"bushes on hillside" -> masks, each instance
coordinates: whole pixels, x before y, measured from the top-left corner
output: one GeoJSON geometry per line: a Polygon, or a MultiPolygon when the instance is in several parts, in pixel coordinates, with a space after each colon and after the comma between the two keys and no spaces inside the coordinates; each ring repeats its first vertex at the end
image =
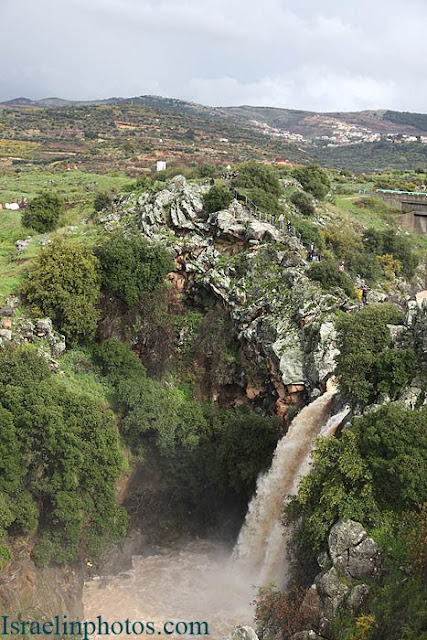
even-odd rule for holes
{"type": "Polygon", "coordinates": [[[393,347],[390,332],[387,325],[398,322],[400,318],[399,310],[393,305],[375,305],[364,308],[361,312],[345,315],[337,320],[338,339],[337,343],[340,353],[337,358],[337,365],[336,372],[340,388],[352,405],[364,405],[375,401],[379,395],[389,395],[392,399],[397,397],[399,391],[405,387],[415,374],[416,364],[416,357],[413,349],[397,349],[393,347]]]}
{"type": "Polygon", "coordinates": [[[326,290],[339,287],[351,298],[355,298],[355,291],[353,283],[350,277],[344,272],[340,272],[337,263],[331,260],[323,260],[325,261],[312,263],[307,272],[308,277],[321,283],[322,287],[326,290]]]}
{"type": "Polygon", "coordinates": [[[312,194],[315,198],[322,199],[324,198],[330,190],[330,181],[327,173],[317,165],[311,165],[309,166],[303,166],[295,168],[292,173],[293,177],[303,186],[304,190],[312,194]]]}
{"type": "Polygon", "coordinates": [[[280,184],[277,173],[271,166],[252,161],[239,166],[239,173],[235,182],[236,186],[251,190],[252,189],[260,189],[276,197],[280,196],[280,184]]]}
{"type": "Polygon", "coordinates": [[[355,422],[351,431],[345,431],[341,440],[321,441],[315,455],[315,462],[312,476],[303,481],[297,500],[296,512],[305,517],[306,541],[318,549],[325,537],[329,528],[339,517],[355,519],[368,526],[376,524],[379,529],[390,513],[403,514],[415,509],[426,500],[426,478],[425,431],[423,427],[427,416],[426,409],[411,411],[399,405],[389,404],[355,422]],[[367,455],[373,445],[373,450],[367,455]]]}
{"type": "Polygon", "coordinates": [[[308,220],[303,219],[300,217],[292,216],[292,225],[296,233],[300,236],[302,244],[307,245],[312,244],[322,251],[325,245],[324,240],[319,230],[319,227],[314,224],[308,220]]]}
{"type": "Polygon", "coordinates": [[[348,225],[329,225],[326,229],[324,234],[327,247],[331,249],[339,260],[344,260],[347,270],[355,276],[359,276],[364,279],[370,284],[375,283],[381,275],[381,266],[376,256],[366,250],[363,244],[361,237],[354,232],[348,225]]]}
{"type": "Polygon", "coordinates": [[[415,274],[415,270],[418,264],[418,259],[412,250],[411,240],[405,236],[399,235],[392,229],[387,229],[383,231],[378,231],[374,229],[368,229],[363,235],[363,243],[367,251],[371,252],[378,256],[392,255],[401,265],[402,274],[408,278],[412,278],[415,274]]]}
{"type": "Polygon", "coordinates": [[[211,213],[222,210],[227,208],[233,199],[233,197],[230,191],[226,186],[220,185],[214,185],[204,197],[203,204],[204,202],[204,209],[209,213],[211,213]]]}
{"type": "Polygon", "coordinates": [[[89,248],[71,243],[63,239],[57,239],[42,251],[29,271],[28,276],[23,285],[22,290],[28,301],[40,313],[50,316],[57,330],[64,334],[71,341],[87,341],[94,336],[99,316],[97,305],[100,293],[100,282],[98,272],[98,261],[89,248]]]}
{"type": "Polygon", "coordinates": [[[292,499],[286,510],[287,517],[293,521],[303,517],[303,524],[299,534],[307,552],[316,554],[323,544],[330,528],[338,518],[357,520],[366,526],[381,522],[381,514],[390,511],[401,513],[414,509],[427,500],[427,467],[425,421],[427,417],[427,408],[412,411],[398,404],[387,404],[375,412],[353,421],[352,428],[344,430],[341,438],[319,439],[313,455],[314,463],[310,475],[302,479],[297,496],[292,499]]]}
{"type": "Polygon", "coordinates": [[[100,192],[95,195],[93,206],[96,212],[99,212],[111,206],[112,202],[111,196],[108,193],[104,192],[100,192]]]}
{"type": "Polygon", "coordinates": [[[136,305],[143,296],[162,288],[167,273],[173,269],[173,262],[169,254],[164,247],[157,245],[149,245],[142,235],[125,235],[121,230],[110,236],[107,241],[98,248],[97,253],[100,262],[101,284],[103,288],[130,307],[136,305]]]}
{"type": "Polygon", "coordinates": [[[250,200],[258,207],[262,210],[271,214],[279,214],[282,212],[282,208],[279,203],[277,196],[276,196],[258,187],[250,190],[249,195],[250,200]]]}
{"type": "MultiPolygon", "coordinates": [[[[296,523],[295,542],[299,550],[299,557],[312,561],[325,544],[330,528],[339,518],[355,520],[363,524],[383,550],[383,571],[381,584],[370,584],[371,594],[362,611],[380,640],[399,640],[404,637],[413,640],[420,638],[425,627],[425,610],[422,603],[423,586],[425,582],[426,520],[427,481],[426,431],[427,407],[413,411],[397,403],[388,403],[376,411],[353,420],[351,426],[343,431],[341,438],[319,438],[314,452],[311,473],[301,480],[297,495],[292,497],[285,510],[285,519],[296,523]]],[[[359,637],[357,626],[351,618],[337,616],[333,623],[336,633],[353,633],[359,637]]],[[[276,619],[280,611],[270,612],[269,619],[276,619]]]]}
{"type": "Polygon", "coordinates": [[[244,194],[256,205],[262,210],[271,214],[277,214],[281,212],[282,208],[279,203],[279,197],[281,193],[281,189],[277,171],[273,167],[252,161],[239,166],[239,173],[234,183],[238,189],[242,189],[244,194]]]}
{"type": "Polygon", "coordinates": [[[40,564],[45,564],[52,560],[56,562],[74,562],[83,550],[89,555],[99,554],[105,541],[116,539],[124,533],[127,522],[126,514],[115,502],[115,483],[121,468],[121,460],[116,423],[111,412],[102,410],[98,404],[83,392],[71,391],[59,376],[52,374],[45,360],[34,347],[21,347],[6,345],[0,351],[0,471],[0,502],[2,506],[0,520],[0,537],[12,529],[16,532],[37,532],[37,543],[34,549],[34,558],[40,564]]]}
{"type": "Polygon", "coordinates": [[[121,432],[136,454],[143,455],[147,448],[154,447],[159,454],[177,499],[194,507],[200,502],[223,496],[230,491],[245,498],[253,491],[258,473],[268,464],[278,438],[278,424],[275,419],[262,417],[242,408],[224,411],[216,410],[194,399],[188,391],[174,387],[166,387],[147,377],[143,366],[124,344],[111,338],[98,347],[95,355],[102,371],[114,386],[116,398],[115,402],[121,416],[121,432]]]}
{"type": "Polygon", "coordinates": [[[308,194],[303,191],[295,191],[290,198],[291,202],[295,205],[301,214],[305,216],[310,216],[314,215],[315,211],[315,207],[312,200],[308,194]]]}
{"type": "Polygon", "coordinates": [[[45,233],[54,230],[58,225],[60,216],[63,210],[63,202],[61,198],[55,194],[51,193],[44,193],[39,196],[35,197],[27,206],[22,216],[22,224],[40,233],[45,233]]]}

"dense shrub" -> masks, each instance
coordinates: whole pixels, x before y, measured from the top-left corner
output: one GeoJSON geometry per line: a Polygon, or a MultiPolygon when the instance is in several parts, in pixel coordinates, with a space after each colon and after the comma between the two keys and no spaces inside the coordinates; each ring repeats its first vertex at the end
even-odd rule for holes
{"type": "Polygon", "coordinates": [[[204,163],[204,164],[199,165],[196,169],[197,176],[201,178],[214,178],[218,175],[218,170],[216,166],[212,164],[208,163],[204,163]]]}
{"type": "Polygon", "coordinates": [[[121,430],[124,438],[138,455],[144,455],[148,448],[155,447],[160,457],[177,499],[194,507],[202,501],[205,506],[209,499],[222,497],[231,491],[247,498],[254,489],[259,471],[268,465],[278,437],[278,423],[275,419],[267,418],[251,413],[247,409],[217,410],[194,399],[188,390],[164,385],[147,377],[143,366],[125,345],[111,338],[96,349],[95,356],[103,371],[115,388],[115,402],[121,416],[121,430]]]}
{"type": "Polygon", "coordinates": [[[303,186],[304,190],[310,193],[315,197],[319,199],[322,199],[326,196],[330,189],[330,181],[327,173],[317,165],[309,165],[311,166],[298,167],[293,170],[292,175],[303,186]]]}
{"type": "Polygon", "coordinates": [[[296,232],[299,236],[301,238],[301,242],[306,245],[312,244],[322,251],[325,245],[324,240],[319,230],[319,227],[314,224],[308,220],[303,219],[299,217],[293,216],[292,219],[292,225],[296,232]]]}
{"type": "Polygon", "coordinates": [[[271,214],[279,214],[282,212],[282,208],[279,203],[277,196],[265,191],[260,188],[254,188],[248,192],[250,200],[262,210],[271,214]]]}
{"type": "Polygon", "coordinates": [[[295,205],[301,214],[305,216],[310,216],[314,215],[315,211],[315,207],[312,200],[309,195],[302,191],[295,191],[290,198],[291,202],[295,205]]]}
{"type": "Polygon", "coordinates": [[[105,192],[100,192],[95,195],[93,206],[96,212],[103,211],[101,210],[106,209],[111,206],[112,200],[109,194],[105,192]]]}
{"type": "Polygon", "coordinates": [[[355,289],[351,278],[344,272],[340,272],[337,263],[331,260],[322,260],[324,261],[312,263],[307,272],[308,277],[316,281],[320,282],[324,289],[330,289],[338,287],[342,288],[349,297],[354,298],[355,296],[355,289]]]}
{"type": "Polygon", "coordinates": [[[40,233],[44,233],[54,230],[58,225],[60,216],[63,210],[63,202],[61,198],[55,194],[48,193],[44,193],[39,196],[35,197],[27,206],[22,216],[22,225],[29,227],[40,233]]]}
{"type": "Polygon", "coordinates": [[[381,266],[376,256],[366,250],[361,237],[355,233],[349,225],[340,224],[342,225],[329,225],[325,231],[325,240],[327,247],[332,250],[337,259],[344,261],[348,271],[355,276],[358,276],[364,279],[370,284],[375,283],[381,275],[381,266]]]}
{"type": "Polygon", "coordinates": [[[52,560],[56,562],[74,562],[82,551],[90,555],[95,551],[94,540],[99,552],[104,542],[115,539],[124,533],[127,521],[126,513],[115,502],[115,483],[121,468],[121,458],[116,424],[112,412],[103,410],[88,394],[71,391],[61,378],[51,373],[45,359],[32,347],[19,347],[8,345],[0,350],[0,449],[1,455],[0,504],[0,536],[13,528],[14,533],[36,531],[38,540],[33,554],[37,562],[44,564],[52,560]]]}
{"type": "Polygon", "coordinates": [[[73,244],[63,239],[57,239],[42,251],[30,269],[22,290],[30,304],[34,306],[38,312],[50,316],[56,328],[72,341],[83,341],[91,339],[95,332],[99,316],[97,305],[100,293],[100,284],[98,272],[98,260],[87,247],[73,244]]]}
{"type": "Polygon", "coordinates": [[[405,236],[399,235],[394,230],[390,229],[382,231],[378,231],[374,229],[368,229],[363,235],[363,243],[367,250],[379,256],[392,255],[402,266],[402,274],[409,278],[413,277],[418,263],[418,257],[413,253],[411,240],[405,236]]]}
{"type": "Polygon", "coordinates": [[[235,182],[237,187],[242,187],[246,189],[260,189],[265,192],[277,197],[279,196],[281,191],[280,184],[277,172],[270,166],[253,161],[251,161],[239,166],[239,174],[235,182]]]}
{"type": "Polygon", "coordinates": [[[226,186],[220,185],[214,185],[204,197],[204,207],[207,212],[211,213],[222,210],[227,208],[233,199],[233,197],[230,191],[226,186]]]}
{"type": "Polygon", "coordinates": [[[100,263],[101,283],[103,288],[130,307],[136,305],[143,296],[162,288],[167,273],[173,269],[173,261],[166,249],[159,245],[149,245],[142,235],[125,235],[121,230],[110,236],[107,241],[98,248],[97,253],[100,263]]]}
{"type": "Polygon", "coordinates": [[[367,526],[382,523],[382,513],[393,511],[401,513],[413,509],[427,499],[427,467],[425,421],[427,417],[427,408],[412,411],[398,404],[388,404],[376,411],[354,421],[351,429],[344,430],[341,439],[319,439],[313,456],[314,462],[310,475],[302,479],[297,496],[291,500],[285,511],[286,517],[292,520],[304,519],[299,535],[308,555],[318,552],[325,540],[331,526],[339,518],[356,520],[367,526]]]}
{"type": "Polygon", "coordinates": [[[414,375],[416,367],[416,358],[413,349],[404,349],[398,350],[393,347],[390,332],[387,326],[399,320],[399,312],[393,305],[368,306],[359,312],[342,316],[337,322],[339,355],[337,359],[337,365],[336,372],[341,390],[353,405],[364,404],[375,401],[379,394],[385,394],[395,398],[401,389],[405,387],[414,375]]]}

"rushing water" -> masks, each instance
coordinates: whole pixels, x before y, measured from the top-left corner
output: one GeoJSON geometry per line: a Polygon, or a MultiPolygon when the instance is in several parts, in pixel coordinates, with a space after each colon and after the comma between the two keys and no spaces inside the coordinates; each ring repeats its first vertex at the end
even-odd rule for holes
{"type": "MultiPolygon", "coordinates": [[[[85,616],[89,621],[99,615],[109,621],[130,619],[156,622],[156,628],[160,629],[163,621],[208,621],[211,640],[219,640],[227,637],[233,627],[238,624],[249,625],[253,624],[253,611],[250,604],[256,594],[256,587],[271,580],[284,587],[287,577],[286,532],[281,522],[281,515],[285,497],[296,492],[300,478],[308,473],[310,466],[310,456],[316,435],[332,435],[343,418],[345,411],[332,415],[335,391],[329,391],[304,408],[292,422],[287,433],[278,443],[270,470],[258,480],[256,493],[249,506],[246,518],[233,553],[209,541],[195,541],[178,550],[166,550],[159,555],[133,557],[132,569],[117,576],[89,580],[85,586],[85,616]]],[[[158,633],[156,637],[180,637],[158,633]]]]}

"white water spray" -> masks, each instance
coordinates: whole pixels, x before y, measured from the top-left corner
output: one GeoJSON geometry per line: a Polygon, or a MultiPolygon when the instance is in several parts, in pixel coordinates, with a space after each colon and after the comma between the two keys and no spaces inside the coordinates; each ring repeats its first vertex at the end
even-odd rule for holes
{"type": "Polygon", "coordinates": [[[281,521],[285,497],[296,494],[301,477],[307,475],[310,469],[310,457],[316,437],[332,435],[345,416],[347,408],[335,415],[331,415],[336,390],[332,390],[326,393],[304,408],[292,422],[287,433],[278,443],[270,470],[258,480],[256,493],[249,506],[245,522],[241,530],[234,552],[235,557],[254,573],[258,585],[272,580],[282,587],[286,584],[287,562],[287,532],[281,521]]]}
{"type": "MultiPolygon", "coordinates": [[[[225,639],[236,624],[252,625],[253,613],[250,604],[256,594],[256,588],[271,580],[282,587],[286,584],[287,562],[287,532],[280,521],[286,495],[295,494],[301,477],[307,474],[310,468],[310,455],[317,435],[330,436],[345,417],[346,409],[335,415],[331,415],[336,391],[331,390],[305,407],[292,422],[287,433],[278,443],[270,470],[259,479],[255,496],[251,502],[232,557],[210,543],[194,542],[183,548],[148,557],[134,556],[132,569],[118,576],[87,582],[85,586],[85,616],[90,620],[101,614],[105,620],[136,619],[155,620],[159,629],[162,620],[205,620],[209,622],[210,635],[213,640],[225,639]]],[[[156,637],[176,638],[161,634],[156,637]]]]}

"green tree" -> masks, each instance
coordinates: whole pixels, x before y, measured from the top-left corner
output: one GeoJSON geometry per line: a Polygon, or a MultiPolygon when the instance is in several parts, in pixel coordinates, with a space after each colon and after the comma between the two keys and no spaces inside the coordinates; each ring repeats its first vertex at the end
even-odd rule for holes
{"type": "Polygon", "coordinates": [[[125,512],[116,504],[114,487],[122,465],[117,427],[113,414],[104,410],[87,394],[70,390],[62,378],[51,373],[45,360],[32,345],[20,347],[10,344],[0,350],[0,449],[2,453],[0,491],[0,529],[5,533],[35,531],[37,541],[34,551],[34,559],[39,563],[75,561],[82,551],[92,555],[96,547],[90,545],[90,536],[96,536],[99,552],[103,543],[114,540],[125,532],[127,520],[125,512]]]}
{"type": "Polygon", "coordinates": [[[277,197],[280,195],[281,191],[279,179],[276,171],[273,167],[253,161],[251,161],[239,166],[239,172],[235,183],[237,187],[242,187],[248,189],[260,189],[267,193],[277,197]]]}
{"type": "Polygon", "coordinates": [[[100,282],[98,272],[98,261],[89,248],[77,245],[63,239],[56,239],[52,244],[47,246],[40,254],[34,264],[29,270],[27,278],[24,282],[22,290],[29,303],[42,313],[50,317],[58,330],[62,332],[70,341],[82,341],[89,340],[94,336],[99,318],[99,312],[97,306],[100,293],[100,282]]]}
{"type": "Polygon", "coordinates": [[[101,211],[110,207],[112,202],[111,196],[108,193],[104,192],[100,192],[95,195],[93,206],[94,206],[94,210],[97,212],[101,211]]]}
{"type": "Polygon", "coordinates": [[[412,248],[412,241],[408,238],[402,235],[398,235],[394,229],[387,229],[383,231],[378,231],[371,228],[366,231],[363,235],[363,242],[366,250],[371,252],[379,256],[391,255],[401,263],[402,267],[402,272],[407,278],[411,278],[415,275],[415,270],[418,264],[418,259],[412,248]]]}
{"type": "Polygon", "coordinates": [[[394,349],[392,342],[391,335],[387,325],[399,321],[399,311],[392,305],[372,305],[359,312],[342,316],[337,322],[338,338],[337,343],[340,353],[337,357],[337,366],[336,371],[340,388],[353,406],[366,404],[375,401],[379,394],[387,394],[396,399],[399,392],[414,376],[416,368],[416,358],[413,349],[394,349]]]}
{"type": "Polygon", "coordinates": [[[249,193],[250,200],[261,209],[266,212],[271,213],[278,214],[283,210],[279,203],[277,196],[264,190],[257,187],[250,190],[249,193]]]}
{"type": "Polygon", "coordinates": [[[60,216],[63,210],[63,202],[61,198],[55,194],[49,193],[44,193],[39,196],[35,197],[27,206],[22,216],[22,224],[35,230],[40,233],[48,232],[54,230],[58,225],[60,216]]]}
{"type": "Polygon", "coordinates": [[[308,194],[303,191],[295,191],[290,198],[291,202],[295,205],[301,214],[305,216],[310,216],[314,215],[315,211],[315,207],[312,200],[308,194]]]}
{"type": "Polygon", "coordinates": [[[355,289],[352,281],[348,274],[339,271],[338,265],[335,261],[329,260],[325,260],[320,262],[315,262],[311,264],[307,272],[308,277],[316,281],[320,282],[324,289],[329,289],[339,287],[351,298],[355,298],[355,289]]]}
{"type": "Polygon", "coordinates": [[[304,190],[310,193],[315,197],[319,199],[324,199],[330,189],[330,180],[327,173],[317,165],[310,165],[308,166],[303,166],[295,168],[292,173],[293,177],[303,186],[304,190]]]}
{"type": "Polygon", "coordinates": [[[330,528],[338,518],[357,520],[366,526],[382,524],[384,515],[390,511],[401,513],[414,509],[427,500],[427,466],[425,422],[427,417],[427,408],[413,411],[397,404],[387,404],[375,412],[354,420],[350,429],[345,429],[341,438],[319,438],[313,456],[313,465],[310,475],[302,479],[297,496],[291,500],[284,513],[289,520],[297,520],[302,517],[303,521],[299,535],[305,549],[310,555],[317,553],[323,544],[330,528]]]}
{"type": "Polygon", "coordinates": [[[101,282],[103,288],[130,307],[135,306],[143,296],[158,290],[163,286],[165,277],[173,268],[173,262],[171,256],[163,246],[157,245],[149,245],[142,235],[126,235],[121,231],[117,231],[109,237],[107,241],[98,248],[97,253],[100,262],[101,282]]]}
{"type": "Polygon", "coordinates": [[[233,199],[233,197],[230,191],[226,186],[220,185],[214,185],[204,197],[204,207],[207,212],[211,213],[222,210],[227,208],[233,199]]]}
{"type": "Polygon", "coordinates": [[[205,163],[206,164],[202,164],[197,167],[197,175],[201,178],[214,178],[217,176],[218,172],[217,168],[213,164],[205,163]]]}

